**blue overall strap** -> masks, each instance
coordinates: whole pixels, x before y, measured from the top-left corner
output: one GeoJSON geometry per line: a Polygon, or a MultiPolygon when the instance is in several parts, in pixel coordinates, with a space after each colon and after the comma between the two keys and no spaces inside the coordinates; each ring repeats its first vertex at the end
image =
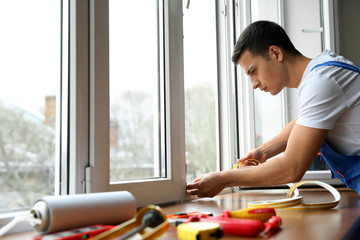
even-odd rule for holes
{"type": "Polygon", "coordinates": [[[351,65],[343,62],[337,61],[329,61],[322,63],[315,66],[311,69],[311,71],[316,68],[318,67],[325,66],[335,66],[343,68],[354,71],[358,73],[360,73],[360,68],[356,66],[351,65]]]}

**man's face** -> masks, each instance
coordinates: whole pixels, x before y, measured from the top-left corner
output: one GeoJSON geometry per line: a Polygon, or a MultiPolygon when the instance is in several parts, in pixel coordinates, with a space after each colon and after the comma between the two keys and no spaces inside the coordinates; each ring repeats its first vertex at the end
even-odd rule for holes
{"type": "Polygon", "coordinates": [[[239,63],[242,68],[249,77],[253,88],[254,89],[258,88],[262,91],[269,92],[273,95],[277,95],[286,85],[283,68],[275,54],[269,53],[269,59],[265,59],[262,55],[254,56],[247,50],[246,50],[239,59],[239,63]]]}

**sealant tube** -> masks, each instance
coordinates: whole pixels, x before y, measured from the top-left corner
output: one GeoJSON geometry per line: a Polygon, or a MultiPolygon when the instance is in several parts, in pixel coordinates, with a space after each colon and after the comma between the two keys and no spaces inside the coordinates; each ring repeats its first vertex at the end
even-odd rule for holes
{"type": "Polygon", "coordinates": [[[136,215],[136,201],[132,194],[126,191],[119,191],[117,192],[109,192],[99,193],[81,194],[61,196],[51,196],[43,197],[34,202],[31,212],[35,218],[40,219],[42,223],[33,225],[34,229],[40,234],[44,234],[99,224],[110,225],[116,225],[131,219],[136,215]]]}

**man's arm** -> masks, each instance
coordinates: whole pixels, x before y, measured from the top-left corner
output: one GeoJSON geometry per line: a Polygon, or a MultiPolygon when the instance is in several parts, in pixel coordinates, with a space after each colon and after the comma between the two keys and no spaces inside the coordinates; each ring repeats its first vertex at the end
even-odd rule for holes
{"type": "Polygon", "coordinates": [[[289,136],[292,130],[296,120],[294,120],[288,124],[279,134],[270,140],[266,142],[257,148],[252,150],[237,161],[244,161],[248,159],[256,159],[260,161],[260,162],[264,162],[268,159],[279,154],[280,153],[284,152],[286,148],[289,136]]]}
{"type": "Polygon", "coordinates": [[[225,187],[242,186],[270,186],[300,181],[302,177],[312,162],[322,145],[328,131],[326,130],[305,127],[294,123],[287,142],[284,154],[268,161],[255,167],[250,168],[209,173],[202,176],[197,179],[192,183],[188,184],[187,189],[187,193],[191,195],[197,195],[200,197],[212,197],[222,191],[225,187]]]}

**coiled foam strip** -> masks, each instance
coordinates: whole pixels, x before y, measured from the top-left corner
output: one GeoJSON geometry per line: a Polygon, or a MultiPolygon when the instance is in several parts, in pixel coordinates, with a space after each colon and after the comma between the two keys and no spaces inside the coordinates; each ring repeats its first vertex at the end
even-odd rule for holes
{"type": "Polygon", "coordinates": [[[274,208],[279,210],[300,211],[306,211],[325,210],[330,209],[336,207],[340,200],[341,196],[339,192],[333,187],[323,182],[317,181],[304,181],[294,184],[288,185],[291,186],[287,194],[288,198],[276,200],[258,201],[249,202],[247,207],[258,208],[269,207],[274,208]],[[326,189],[333,195],[334,199],[333,201],[317,203],[303,203],[303,197],[299,196],[298,187],[304,184],[308,184],[309,183],[318,185],[326,189]],[[293,195],[294,192],[294,197],[293,195]]]}

